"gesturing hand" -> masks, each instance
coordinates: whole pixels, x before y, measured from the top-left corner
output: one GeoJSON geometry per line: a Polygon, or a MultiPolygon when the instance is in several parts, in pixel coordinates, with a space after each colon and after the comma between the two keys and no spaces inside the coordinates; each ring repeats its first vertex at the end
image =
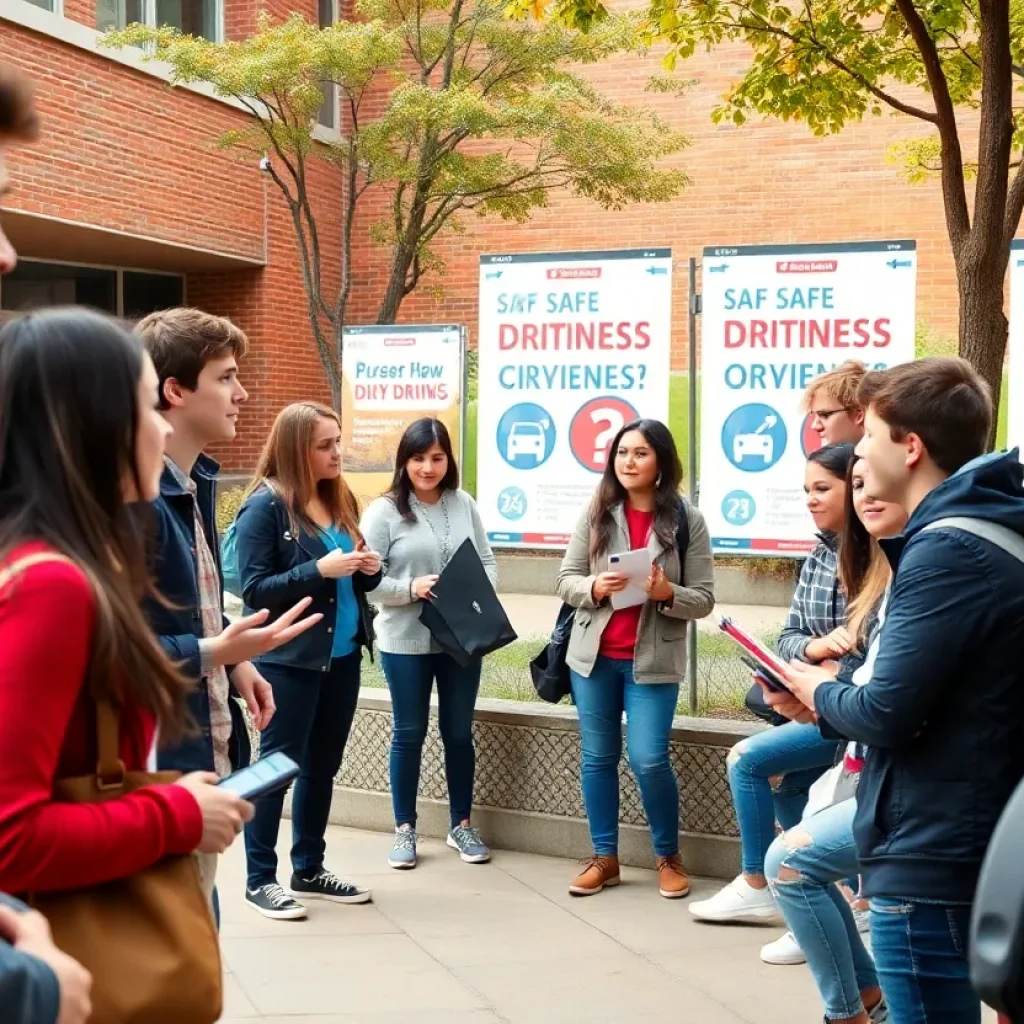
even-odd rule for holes
{"type": "Polygon", "coordinates": [[[294,606],[269,625],[264,625],[269,616],[269,611],[265,609],[236,621],[210,642],[210,654],[215,664],[224,665],[237,665],[286,644],[319,622],[323,616],[317,613],[296,621],[311,603],[311,597],[305,597],[294,606]]]}
{"type": "Polygon", "coordinates": [[[276,711],[276,706],[271,685],[259,672],[251,662],[243,662],[236,665],[231,677],[231,681],[246,704],[255,727],[259,731],[265,731],[276,711]]]}

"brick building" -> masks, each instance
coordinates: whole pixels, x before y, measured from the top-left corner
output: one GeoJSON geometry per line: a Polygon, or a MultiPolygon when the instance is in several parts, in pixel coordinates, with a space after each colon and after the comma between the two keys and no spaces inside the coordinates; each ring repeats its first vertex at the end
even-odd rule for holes
{"type": "MultiPolygon", "coordinates": [[[[59,302],[82,302],[131,317],[181,300],[236,319],[255,343],[243,375],[254,396],[225,465],[241,470],[252,465],[271,420],[282,404],[300,397],[328,397],[306,318],[299,263],[288,214],[277,191],[252,159],[216,148],[216,137],[246,117],[240,108],[200,88],[168,89],[166,69],[131,51],[110,52],[98,46],[99,29],[138,20],[171,24],[215,38],[238,38],[253,30],[260,7],[282,16],[295,9],[313,19],[330,17],[335,0],[0,0],[0,59],[19,65],[36,80],[45,133],[41,144],[13,152],[10,163],[16,189],[6,205],[5,227],[23,257],[20,268],[0,285],[0,312],[59,302]]],[[[682,198],[670,205],[610,212],[565,195],[523,227],[472,220],[465,234],[444,239],[438,249],[449,267],[440,297],[428,282],[402,306],[401,320],[463,322],[475,333],[478,254],[488,252],[671,245],[676,259],[674,360],[679,367],[685,362],[686,256],[699,254],[704,244],[848,240],[888,237],[916,238],[919,245],[918,319],[942,335],[956,332],[956,291],[938,187],[905,185],[884,157],[891,141],[921,133],[922,125],[897,118],[880,118],[829,139],[813,139],[802,126],[768,123],[737,128],[712,126],[709,111],[745,67],[742,49],[723,49],[696,58],[681,71],[695,83],[683,99],[644,93],[645,82],[657,68],[654,58],[630,58],[596,69],[591,75],[615,100],[651,104],[693,141],[678,159],[693,181],[682,198]]],[[[370,242],[369,229],[385,199],[379,195],[364,207],[355,249],[353,322],[372,321],[384,282],[384,255],[370,242]]],[[[327,211],[342,191],[338,173],[319,165],[314,183],[317,204],[327,211]]],[[[339,225],[323,215],[320,227],[329,276],[339,274],[339,225]]],[[[329,133],[336,115],[325,109],[320,130],[329,133]]]]}

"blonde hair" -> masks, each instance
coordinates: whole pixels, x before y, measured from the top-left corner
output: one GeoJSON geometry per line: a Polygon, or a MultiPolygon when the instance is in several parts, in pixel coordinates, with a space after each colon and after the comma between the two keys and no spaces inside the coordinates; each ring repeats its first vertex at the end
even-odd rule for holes
{"type": "Polygon", "coordinates": [[[812,380],[806,389],[802,403],[804,410],[808,412],[815,397],[819,394],[823,394],[835,401],[845,410],[855,410],[862,407],[858,395],[858,390],[868,371],[864,363],[854,360],[849,360],[832,370],[820,375],[812,380]]]}
{"type": "Polygon", "coordinates": [[[286,406],[277,416],[259,459],[255,475],[244,496],[248,498],[259,486],[266,485],[285,502],[293,532],[298,532],[300,525],[313,534],[318,529],[305,510],[316,496],[324,504],[335,526],[345,531],[357,545],[363,539],[359,529],[360,511],[358,501],[340,473],[334,480],[315,480],[312,469],[311,456],[314,430],[318,419],[329,419],[341,427],[340,418],[331,408],[314,402],[299,402],[286,406]]]}
{"type": "Polygon", "coordinates": [[[872,539],[870,561],[857,592],[851,596],[847,605],[846,620],[847,629],[855,641],[859,650],[866,650],[869,642],[869,626],[872,618],[879,606],[891,578],[891,567],[878,542],[872,539]]]}

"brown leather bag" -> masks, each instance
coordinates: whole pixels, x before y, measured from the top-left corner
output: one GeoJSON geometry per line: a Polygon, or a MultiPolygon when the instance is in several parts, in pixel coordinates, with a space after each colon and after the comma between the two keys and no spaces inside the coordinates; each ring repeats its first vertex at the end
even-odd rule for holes
{"type": "MultiPolygon", "coordinates": [[[[48,918],[56,945],[88,969],[93,977],[91,1024],[215,1024],[222,1011],[222,971],[218,937],[211,910],[203,892],[195,856],[171,856],[129,878],[77,890],[27,894],[26,901],[48,918]]],[[[180,773],[127,771],[119,756],[119,714],[108,702],[96,701],[98,766],[95,774],[55,780],[53,798],[55,802],[96,803],[117,799],[144,786],[174,783],[180,773]]],[[[68,561],[60,556],[42,554],[22,559],[0,574],[0,587],[18,572],[42,561],[68,561]]]]}

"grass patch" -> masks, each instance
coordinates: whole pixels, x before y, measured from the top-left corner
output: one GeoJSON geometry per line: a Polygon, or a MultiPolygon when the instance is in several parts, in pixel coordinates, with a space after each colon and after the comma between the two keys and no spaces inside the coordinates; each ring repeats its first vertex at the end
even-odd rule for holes
{"type": "MultiPolygon", "coordinates": [[[[700,716],[726,718],[750,718],[744,707],[744,698],[751,684],[749,671],[736,655],[736,647],[728,638],[701,630],[698,634],[697,684],[698,698],[695,713],[700,716]]],[[[480,697],[518,701],[538,701],[529,674],[529,663],[546,644],[546,637],[523,638],[483,659],[480,697]]],[[[379,662],[371,662],[364,653],[362,668],[362,686],[385,689],[386,684],[379,662]]],[[[677,714],[691,715],[687,685],[685,680],[681,687],[677,714]]],[[[773,633],[760,637],[765,643],[773,643],[778,634],[773,633]]]]}

